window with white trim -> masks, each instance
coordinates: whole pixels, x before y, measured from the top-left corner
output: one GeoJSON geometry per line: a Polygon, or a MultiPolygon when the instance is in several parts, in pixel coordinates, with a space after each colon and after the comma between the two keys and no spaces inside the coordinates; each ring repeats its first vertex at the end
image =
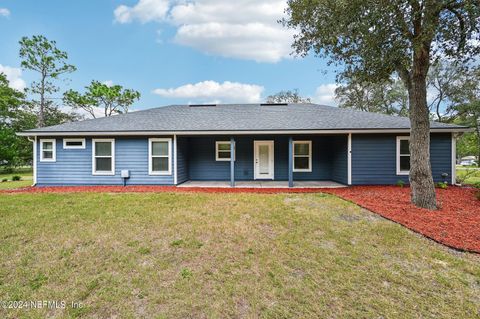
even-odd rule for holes
{"type": "Polygon", "coordinates": [[[169,138],[149,138],[149,175],[171,175],[171,151],[172,147],[171,146],[172,140],[169,138]]]}
{"type": "Polygon", "coordinates": [[[63,141],[63,148],[66,149],[85,149],[85,139],[83,138],[64,138],[63,141]]]}
{"type": "Polygon", "coordinates": [[[115,175],[115,139],[92,139],[92,175],[115,175]]]}
{"type": "Polygon", "coordinates": [[[216,161],[230,161],[231,159],[231,142],[229,141],[216,141],[216,161]]]}
{"type": "Polygon", "coordinates": [[[397,136],[397,146],[396,150],[397,160],[396,158],[397,166],[397,175],[408,175],[410,170],[410,160],[409,139],[411,139],[407,136],[397,136]]]}
{"type": "Polygon", "coordinates": [[[312,172],[312,141],[293,141],[293,172],[312,172]]]}
{"type": "Polygon", "coordinates": [[[40,139],[40,161],[43,162],[55,162],[56,160],[56,140],[54,139],[40,139]]]}

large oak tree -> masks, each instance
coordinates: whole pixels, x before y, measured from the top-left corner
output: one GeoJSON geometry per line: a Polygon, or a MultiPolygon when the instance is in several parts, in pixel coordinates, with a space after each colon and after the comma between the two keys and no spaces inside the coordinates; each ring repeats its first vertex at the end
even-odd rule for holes
{"type": "Polygon", "coordinates": [[[480,5],[477,0],[289,0],[287,10],[288,17],[284,20],[284,25],[298,30],[293,46],[298,54],[306,55],[312,51],[319,56],[330,58],[332,62],[343,67],[343,71],[339,75],[339,80],[343,76],[354,77],[360,80],[379,82],[387,80],[393,73],[398,74],[408,91],[409,97],[409,114],[411,123],[410,142],[411,163],[410,178],[412,201],[417,206],[432,209],[437,209],[435,192],[430,163],[430,132],[429,111],[427,103],[427,76],[431,63],[443,57],[453,60],[467,60],[479,52],[479,27],[480,5]]]}

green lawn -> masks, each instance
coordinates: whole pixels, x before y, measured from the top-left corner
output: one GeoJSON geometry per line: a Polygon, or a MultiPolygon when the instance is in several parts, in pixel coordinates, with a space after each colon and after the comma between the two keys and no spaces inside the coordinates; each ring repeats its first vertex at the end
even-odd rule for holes
{"type": "Polygon", "coordinates": [[[23,187],[31,186],[33,182],[33,176],[31,167],[27,167],[23,168],[18,168],[13,171],[15,172],[7,173],[3,172],[5,171],[0,170],[0,190],[5,189],[11,189],[23,187]],[[16,175],[21,177],[21,181],[12,181],[12,177],[16,175]],[[7,178],[7,181],[2,181],[7,178]]]}
{"type": "Polygon", "coordinates": [[[82,303],[81,309],[50,310],[44,309],[20,310],[0,310],[1,318],[43,318],[47,316],[95,318],[257,318],[398,318],[471,318],[480,316],[480,259],[478,255],[455,252],[413,233],[405,228],[331,195],[315,194],[182,194],[178,193],[110,194],[0,194],[0,300],[52,300],[82,303]]]}
{"type": "Polygon", "coordinates": [[[480,183],[480,169],[477,168],[479,167],[472,167],[464,168],[466,167],[457,166],[457,168],[456,172],[457,176],[462,177],[466,175],[464,174],[469,174],[469,177],[465,180],[464,184],[473,184],[480,183]]]}

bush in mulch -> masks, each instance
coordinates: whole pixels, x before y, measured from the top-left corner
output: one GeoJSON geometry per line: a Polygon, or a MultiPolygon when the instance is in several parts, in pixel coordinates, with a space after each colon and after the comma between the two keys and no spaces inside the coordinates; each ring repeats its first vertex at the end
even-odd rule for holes
{"type": "Polygon", "coordinates": [[[396,222],[447,246],[461,250],[480,253],[480,205],[475,196],[476,189],[472,188],[450,187],[446,189],[437,189],[437,199],[441,208],[435,211],[419,208],[410,203],[410,189],[390,186],[361,186],[338,189],[326,190],[326,192],[337,195],[353,202],[386,218],[396,222]]]}
{"type": "Polygon", "coordinates": [[[322,192],[332,194],[353,202],[388,219],[403,225],[412,230],[447,246],[461,250],[480,253],[480,205],[475,196],[477,189],[473,188],[465,188],[452,186],[447,189],[436,189],[438,201],[441,209],[434,211],[418,208],[410,203],[410,188],[394,186],[356,186],[345,188],[330,189],[308,188],[296,188],[292,189],[284,188],[180,188],[172,186],[75,186],[73,187],[34,187],[14,190],[0,191],[4,193],[20,193],[85,192],[191,192],[218,193],[311,193],[322,192]]]}

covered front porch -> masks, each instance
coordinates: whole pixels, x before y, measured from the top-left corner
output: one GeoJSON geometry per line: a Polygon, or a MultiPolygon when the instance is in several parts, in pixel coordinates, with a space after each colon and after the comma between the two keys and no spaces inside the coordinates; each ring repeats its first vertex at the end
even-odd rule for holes
{"type": "MultiPolygon", "coordinates": [[[[290,188],[288,181],[239,181],[235,182],[235,188],[290,188]]],[[[178,185],[178,187],[199,188],[231,188],[231,181],[187,181],[183,183],[178,185]]],[[[346,185],[342,184],[332,181],[298,181],[293,183],[293,188],[337,188],[346,187],[346,185]]]]}
{"type": "Polygon", "coordinates": [[[225,136],[175,136],[176,184],[180,187],[228,187],[251,188],[285,188],[289,187],[304,188],[320,188],[341,187],[350,183],[350,160],[351,136],[347,134],[336,134],[318,135],[247,135],[225,136]]]}

